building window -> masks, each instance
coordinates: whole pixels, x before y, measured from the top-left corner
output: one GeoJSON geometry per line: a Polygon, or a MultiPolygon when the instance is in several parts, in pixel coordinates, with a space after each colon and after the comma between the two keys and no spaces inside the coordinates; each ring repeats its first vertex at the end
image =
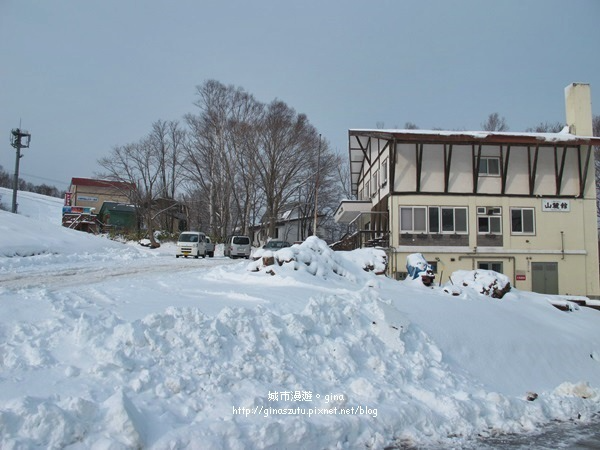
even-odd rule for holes
{"type": "Polygon", "coordinates": [[[439,211],[439,207],[430,207],[428,208],[429,216],[429,232],[432,233],[440,233],[440,224],[439,211]]]}
{"type": "Polygon", "coordinates": [[[431,267],[431,268],[434,273],[438,273],[438,261],[436,260],[434,261],[427,261],[427,262],[431,267]]]}
{"type": "Polygon", "coordinates": [[[364,192],[362,188],[359,192],[358,197],[359,200],[363,200],[364,198],[364,192]]]}
{"type": "Polygon", "coordinates": [[[432,234],[437,234],[441,233],[450,234],[468,234],[468,208],[464,207],[445,207],[433,206],[431,207],[401,207],[400,212],[401,232],[428,232],[432,234]]]}
{"type": "Polygon", "coordinates": [[[366,181],[364,191],[365,199],[369,199],[370,197],[370,182],[368,181],[366,181]]]}
{"type": "Polygon", "coordinates": [[[427,207],[400,207],[400,231],[403,233],[424,233],[427,231],[426,226],[426,215],[427,207]]]}
{"type": "Polygon", "coordinates": [[[442,233],[446,233],[467,234],[467,208],[461,207],[441,207],[441,223],[442,233]]]}
{"type": "Polygon", "coordinates": [[[500,157],[481,157],[479,161],[479,176],[500,176],[500,157]]]}
{"type": "Polygon", "coordinates": [[[511,234],[535,234],[535,225],[534,208],[511,208],[511,234]]]}
{"type": "Polygon", "coordinates": [[[478,234],[502,234],[502,226],[501,207],[477,207],[478,234]]]}
{"type": "Polygon", "coordinates": [[[502,262],[494,261],[482,261],[478,262],[478,269],[485,270],[491,270],[499,273],[503,273],[503,266],[502,262]]]}
{"type": "Polygon", "coordinates": [[[388,160],[387,158],[383,160],[382,166],[381,185],[381,186],[385,186],[387,184],[388,178],[388,160]]]}
{"type": "Polygon", "coordinates": [[[469,210],[465,207],[436,207],[428,207],[429,217],[429,221],[428,221],[430,233],[463,234],[467,234],[468,230],[467,211],[469,210]]]}
{"type": "Polygon", "coordinates": [[[379,186],[378,184],[379,172],[380,171],[376,170],[373,175],[372,182],[373,190],[372,195],[374,196],[376,193],[379,186]]]}

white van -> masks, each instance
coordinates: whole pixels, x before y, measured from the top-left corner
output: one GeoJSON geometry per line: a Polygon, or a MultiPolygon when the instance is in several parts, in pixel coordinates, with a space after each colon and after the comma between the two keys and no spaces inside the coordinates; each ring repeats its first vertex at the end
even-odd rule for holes
{"type": "Polygon", "coordinates": [[[178,239],[176,254],[176,258],[183,257],[192,256],[195,258],[201,257],[205,258],[207,254],[206,238],[205,233],[193,231],[187,231],[181,233],[178,239]]]}
{"type": "Polygon", "coordinates": [[[228,257],[233,258],[243,257],[247,259],[249,258],[251,253],[251,249],[250,238],[247,236],[236,235],[228,237],[224,244],[224,256],[228,257]]]}

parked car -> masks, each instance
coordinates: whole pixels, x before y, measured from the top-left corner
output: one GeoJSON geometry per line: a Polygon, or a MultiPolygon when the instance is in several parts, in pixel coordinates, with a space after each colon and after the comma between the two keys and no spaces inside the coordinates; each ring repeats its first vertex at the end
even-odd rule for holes
{"type": "MultiPolygon", "coordinates": [[[[178,238],[176,254],[176,259],[183,255],[184,257],[191,256],[197,258],[201,256],[205,258],[207,254],[207,245],[206,240],[207,238],[205,234],[201,232],[191,231],[182,232],[178,238]]],[[[214,251],[214,245],[213,247],[213,253],[214,251]]]]}
{"type": "Polygon", "coordinates": [[[250,257],[251,249],[250,238],[247,236],[239,235],[235,235],[227,238],[224,244],[224,255],[233,259],[234,258],[243,257],[247,259],[250,257]]]}
{"type": "Polygon", "coordinates": [[[215,248],[215,244],[211,242],[211,241],[210,237],[206,236],[205,235],[206,245],[206,253],[210,258],[214,257],[215,248]]]}
{"type": "Polygon", "coordinates": [[[273,250],[275,251],[281,249],[281,248],[290,247],[290,243],[286,241],[278,240],[272,240],[268,242],[263,246],[263,249],[273,250]]]}

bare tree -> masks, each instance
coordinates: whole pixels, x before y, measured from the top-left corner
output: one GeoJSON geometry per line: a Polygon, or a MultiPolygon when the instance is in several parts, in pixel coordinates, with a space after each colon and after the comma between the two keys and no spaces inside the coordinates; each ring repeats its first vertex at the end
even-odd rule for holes
{"type": "Polygon", "coordinates": [[[149,238],[153,246],[158,246],[154,236],[155,226],[153,212],[153,202],[162,195],[163,191],[161,176],[163,169],[160,156],[156,151],[156,147],[150,136],[135,143],[114,147],[109,156],[98,160],[98,163],[106,172],[99,176],[111,180],[129,183],[137,187],[131,194],[131,200],[147,228],[149,238]]]}
{"type": "Polygon", "coordinates": [[[199,110],[198,115],[188,114],[186,120],[190,129],[189,139],[186,150],[185,174],[189,182],[196,186],[202,197],[208,210],[208,217],[211,234],[219,240],[235,228],[246,234],[250,224],[252,212],[257,200],[257,190],[254,176],[250,169],[252,167],[250,150],[256,141],[257,124],[262,113],[262,105],[242,89],[224,85],[213,79],[196,88],[198,98],[195,104],[199,110]]]}
{"type": "Polygon", "coordinates": [[[286,202],[294,195],[294,189],[305,181],[307,162],[316,161],[319,149],[320,141],[317,131],[309,122],[305,114],[298,114],[284,102],[276,100],[268,105],[259,124],[259,137],[253,148],[252,160],[263,191],[265,196],[266,217],[269,224],[268,237],[274,237],[278,216],[286,202]]]}
{"type": "Polygon", "coordinates": [[[558,133],[563,129],[565,125],[560,122],[551,123],[547,122],[541,122],[534,127],[526,129],[526,132],[543,133],[558,133]]]}
{"type": "MultiPolygon", "coordinates": [[[[164,199],[174,204],[176,190],[181,181],[179,176],[181,155],[185,134],[185,130],[181,129],[177,121],[166,122],[161,120],[152,123],[152,130],[148,138],[148,144],[152,146],[157,158],[157,167],[159,171],[158,186],[159,196],[164,199]]],[[[169,230],[173,230],[175,217],[171,214],[163,214],[163,226],[169,230]]]]}
{"type": "Polygon", "coordinates": [[[482,129],[486,131],[494,132],[504,132],[510,130],[506,122],[504,117],[500,117],[498,113],[495,112],[490,114],[485,122],[481,124],[482,129]]]}

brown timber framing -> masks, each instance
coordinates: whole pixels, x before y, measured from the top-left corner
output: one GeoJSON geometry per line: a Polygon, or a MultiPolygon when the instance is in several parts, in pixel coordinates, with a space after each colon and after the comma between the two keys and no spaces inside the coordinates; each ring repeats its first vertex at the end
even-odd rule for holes
{"type": "Polygon", "coordinates": [[[388,164],[389,175],[390,191],[391,192],[394,190],[393,185],[395,181],[395,175],[396,171],[395,171],[397,159],[397,141],[395,137],[392,141],[392,147],[390,151],[389,163],[388,164]]]}
{"type": "Polygon", "coordinates": [[[563,179],[564,170],[567,150],[567,146],[563,146],[563,151],[561,157],[560,168],[558,162],[558,146],[554,146],[555,175],[556,181],[556,195],[559,196],[561,192],[563,179]]]}
{"type": "Polygon", "coordinates": [[[451,165],[453,145],[451,144],[444,144],[444,193],[448,194],[449,190],[449,182],[451,165]]]}
{"type": "Polygon", "coordinates": [[[535,148],[534,159],[532,163],[531,156],[531,150],[530,146],[527,146],[528,163],[529,177],[529,195],[532,196],[534,195],[536,175],[537,175],[537,167],[539,151],[539,145],[536,145],[535,148]]]}
{"type": "MultiPolygon", "coordinates": [[[[424,145],[430,144],[443,146],[444,164],[444,193],[449,193],[449,188],[454,145],[472,146],[474,164],[473,169],[473,192],[479,196],[495,195],[478,192],[479,159],[481,146],[496,146],[500,148],[500,158],[501,194],[511,197],[524,195],[506,193],[507,187],[512,147],[522,147],[526,149],[528,162],[528,195],[535,195],[540,147],[550,150],[554,149],[556,189],[556,196],[562,197],[567,152],[572,148],[578,152],[579,188],[578,197],[583,197],[589,173],[589,164],[592,153],[592,146],[600,146],[600,138],[569,135],[555,134],[549,138],[546,134],[525,133],[519,134],[497,133],[481,133],[441,132],[437,134],[430,131],[406,130],[389,131],[377,130],[349,130],[351,172],[353,193],[358,195],[358,186],[364,179],[372,163],[370,150],[373,145],[372,138],[387,142],[384,146],[379,146],[378,157],[389,147],[389,168],[390,194],[407,195],[414,194],[416,191],[399,192],[394,189],[397,159],[397,146],[401,144],[414,144],[418,192],[426,195],[439,193],[422,191],[422,173],[424,161],[424,145]],[[585,157],[581,152],[587,151],[585,157]]],[[[453,195],[474,195],[466,193],[453,193],[453,195]]],[[[573,198],[573,194],[564,196],[573,198]]]]}
{"type": "Polygon", "coordinates": [[[501,195],[505,195],[506,191],[506,187],[508,170],[509,160],[510,159],[511,147],[509,143],[506,150],[506,157],[504,157],[502,144],[500,147],[501,173],[501,195]]]}
{"type": "Polygon", "coordinates": [[[361,162],[361,169],[362,175],[357,176],[357,186],[364,179],[372,165],[376,160],[380,159],[390,144],[390,140],[385,140],[385,144],[383,147],[379,145],[382,138],[377,138],[378,147],[377,154],[374,161],[371,158],[371,153],[373,145],[372,137],[368,137],[366,145],[365,147],[360,141],[359,136],[355,136],[358,147],[350,147],[351,156],[352,158],[352,149],[360,150],[364,157],[361,161],[357,160],[351,160],[351,165],[353,161],[354,162],[361,162]],[[367,165],[365,166],[365,161],[367,165]]]}
{"type": "Polygon", "coordinates": [[[580,192],[579,197],[584,198],[585,189],[585,185],[587,180],[587,176],[589,169],[589,163],[591,155],[592,146],[588,144],[588,147],[585,164],[582,171],[581,158],[581,144],[577,148],[579,171],[580,188],[580,192]]]}
{"type": "Polygon", "coordinates": [[[423,157],[423,143],[419,144],[416,144],[416,149],[415,147],[416,153],[416,192],[419,193],[421,192],[421,177],[423,157]]]}
{"type": "Polygon", "coordinates": [[[477,194],[478,190],[478,185],[480,165],[482,149],[482,145],[479,144],[477,156],[475,156],[475,144],[472,144],[472,152],[473,174],[473,194],[477,194]]]}

